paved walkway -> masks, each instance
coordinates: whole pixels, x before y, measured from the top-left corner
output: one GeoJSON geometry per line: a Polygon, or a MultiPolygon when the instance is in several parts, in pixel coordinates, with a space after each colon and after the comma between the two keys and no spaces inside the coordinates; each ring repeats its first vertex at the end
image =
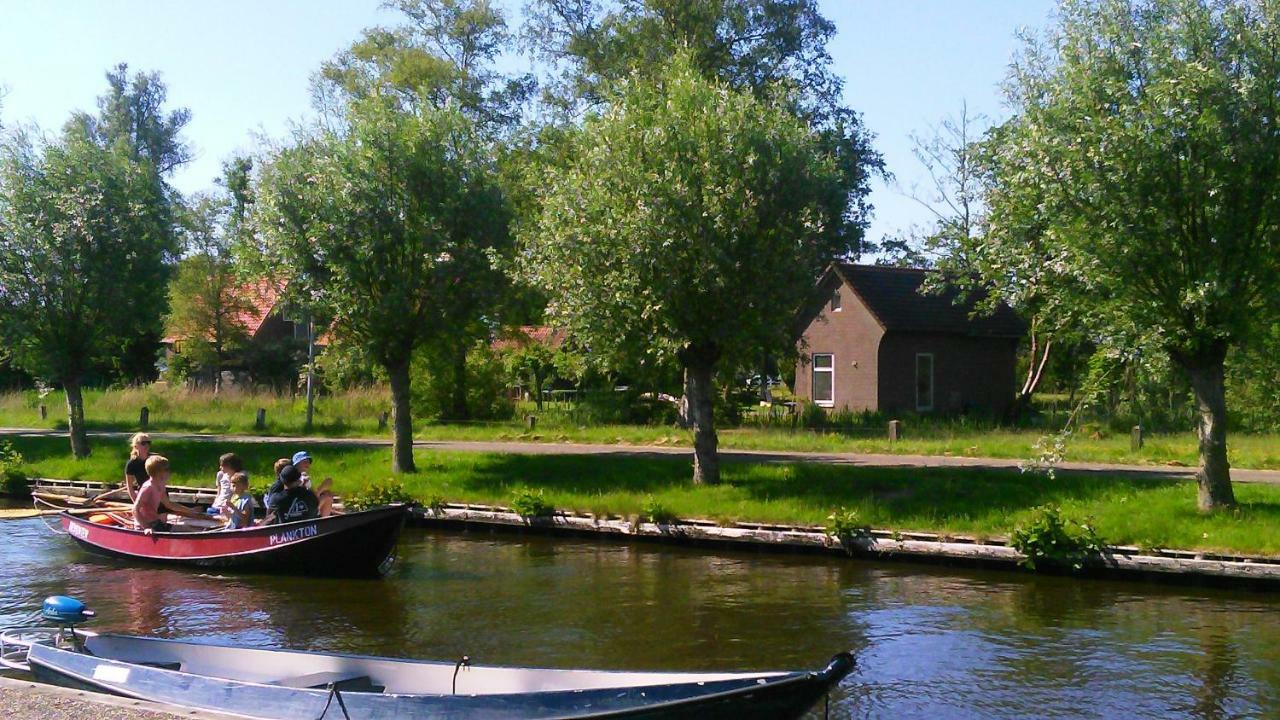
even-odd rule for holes
{"type": "MultiPolygon", "coordinates": [[[[920,455],[738,450],[724,449],[719,453],[723,462],[789,463],[803,462],[872,467],[907,468],[968,468],[1016,471],[1023,460],[1000,458],[920,455]]],[[[635,457],[688,456],[692,448],[608,444],[417,440],[414,447],[453,452],[499,453],[547,455],[615,455],[635,457]]],[[[383,439],[263,436],[160,432],[151,432],[152,438],[232,443],[279,443],[300,446],[333,445],[389,446],[392,441],[383,439]]],[[[1065,462],[1058,465],[1058,473],[1119,475],[1167,479],[1193,479],[1197,468],[1171,465],[1132,465],[1088,462],[1065,462]]],[[[1280,484],[1280,471],[1232,468],[1232,481],[1246,483],[1280,484]]],[[[0,428],[0,437],[11,435],[31,437],[65,437],[65,432],[33,428],[0,428]]],[[[126,439],[131,432],[88,432],[91,437],[126,439]]]]}

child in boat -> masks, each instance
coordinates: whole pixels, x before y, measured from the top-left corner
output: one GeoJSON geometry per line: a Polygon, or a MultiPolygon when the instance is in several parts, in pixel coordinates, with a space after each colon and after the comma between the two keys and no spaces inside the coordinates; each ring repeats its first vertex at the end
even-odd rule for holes
{"type": "Polygon", "coordinates": [[[232,485],[232,476],[244,470],[243,462],[235,453],[225,453],[219,459],[219,469],[215,477],[215,485],[217,489],[217,495],[207,512],[211,515],[225,515],[224,510],[233,492],[232,485]]]}
{"type": "Polygon", "coordinates": [[[301,472],[293,464],[282,468],[279,478],[285,490],[274,498],[275,502],[263,524],[292,522],[320,517],[320,503],[316,495],[302,484],[301,472]]]}
{"type": "Polygon", "coordinates": [[[281,474],[284,468],[290,466],[291,462],[289,458],[280,458],[274,463],[273,472],[275,479],[270,487],[264,494],[263,500],[265,509],[269,512],[273,510],[279,498],[283,495],[284,489],[283,481],[281,479],[281,474]]]}
{"type": "Polygon", "coordinates": [[[319,500],[321,517],[326,517],[331,514],[334,496],[331,488],[333,482],[331,477],[327,477],[317,486],[313,486],[309,473],[313,460],[307,451],[298,451],[291,458],[291,464],[301,472],[303,486],[313,491],[319,500]]]}
{"type": "Polygon", "coordinates": [[[205,515],[172,502],[167,495],[167,485],[170,475],[170,467],[168,459],[159,455],[150,455],[145,462],[145,470],[149,478],[138,492],[133,509],[134,521],[148,536],[154,532],[169,532],[173,527],[161,517],[160,510],[163,506],[170,513],[192,518],[201,518],[205,515]]]}
{"type": "Polygon", "coordinates": [[[249,527],[255,523],[253,517],[256,506],[252,495],[249,491],[249,478],[246,472],[241,471],[234,474],[230,479],[232,490],[232,494],[228,499],[223,511],[228,520],[226,529],[237,529],[249,527]]]}

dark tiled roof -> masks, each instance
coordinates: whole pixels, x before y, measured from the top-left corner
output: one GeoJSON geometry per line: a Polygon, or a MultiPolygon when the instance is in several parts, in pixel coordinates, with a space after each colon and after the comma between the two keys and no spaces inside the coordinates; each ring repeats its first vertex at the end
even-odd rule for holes
{"type": "Polygon", "coordinates": [[[1025,334],[1025,325],[1012,309],[1002,302],[993,314],[972,315],[974,302],[955,303],[957,293],[950,289],[940,294],[921,294],[920,287],[931,271],[919,269],[837,263],[831,266],[858,294],[888,332],[941,333],[991,337],[1019,337],[1025,334]]]}

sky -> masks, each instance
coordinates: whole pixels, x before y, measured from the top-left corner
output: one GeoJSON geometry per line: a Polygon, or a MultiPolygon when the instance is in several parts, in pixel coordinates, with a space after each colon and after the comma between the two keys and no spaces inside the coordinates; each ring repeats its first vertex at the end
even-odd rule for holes
{"type": "MultiPolygon", "coordinates": [[[[365,27],[396,24],[397,14],[380,8],[377,0],[53,0],[0,0],[0,123],[35,123],[46,130],[57,130],[74,110],[94,110],[96,97],[105,91],[104,71],[122,61],[135,70],[158,71],[167,86],[172,107],[188,107],[193,115],[185,134],[195,151],[195,159],[173,177],[178,190],[188,193],[212,188],[224,159],[255,147],[259,137],[283,138],[292,123],[310,115],[309,77],[323,62],[358,38],[365,27]]],[[[836,72],[845,78],[846,104],[862,113],[893,180],[874,182],[871,200],[876,210],[867,236],[874,241],[928,222],[929,213],[906,194],[927,182],[927,175],[912,154],[911,134],[924,134],[963,106],[997,121],[1007,115],[998,87],[1018,46],[1017,31],[1042,28],[1050,18],[1054,0],[819,0],[823,14],[835,23],[838,32],[829,47],[836,72]]],[[[517,14],[524,0],[498,0],[517,14]]],[[[506,60],[515,68],[529,62],[519,57],[506,60]]]]}

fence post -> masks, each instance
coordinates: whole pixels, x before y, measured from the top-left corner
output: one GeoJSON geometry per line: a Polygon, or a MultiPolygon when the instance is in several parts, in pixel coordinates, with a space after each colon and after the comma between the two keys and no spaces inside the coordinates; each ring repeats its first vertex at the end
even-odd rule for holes
{"type": "Polygon", "coordinates": [[[1143,431],[1141,425],[1136,425],[1132,427],[1131,434],[1131,451],[1136,452],[1142,449],[1144,444],[1143,431]]]}
{"type": "Polygon", "coordinates": [[[531,431],[535,430],[536,426],[537,419],[536,415],[530,414],[525,416],[526,425],[527,429],[531,431]]]}
{"type": "Polygon", "coordinates": [[[266,425],[266,408],[258,408],[256,413],[255,428],[259,430],[265,429],[266,425]]]}
{"type": "Polygon", "coordinates": [[[47,420],[47,406],[44,404],[40,404],[39,408],[40,420],[47,420]]]}
{"type": "Polygon", "coordinates": [[[896,442],[901,439],[901,422],[898,420],[891,420],[888,424],[888,438],[890,442],[896,442]]]}
{"type": "Polygon", "coordinates": [[[389,417],[389,413],[385,410],[378,416],[378,430],[385,430],[387,426],[389,417]]]}
{"type": "Polygon", "coordinates": [[[139,423],[140,429],[144,430],[147,429],[149,421],[149,409],[146,405],[140,408],[139,423]]]}

